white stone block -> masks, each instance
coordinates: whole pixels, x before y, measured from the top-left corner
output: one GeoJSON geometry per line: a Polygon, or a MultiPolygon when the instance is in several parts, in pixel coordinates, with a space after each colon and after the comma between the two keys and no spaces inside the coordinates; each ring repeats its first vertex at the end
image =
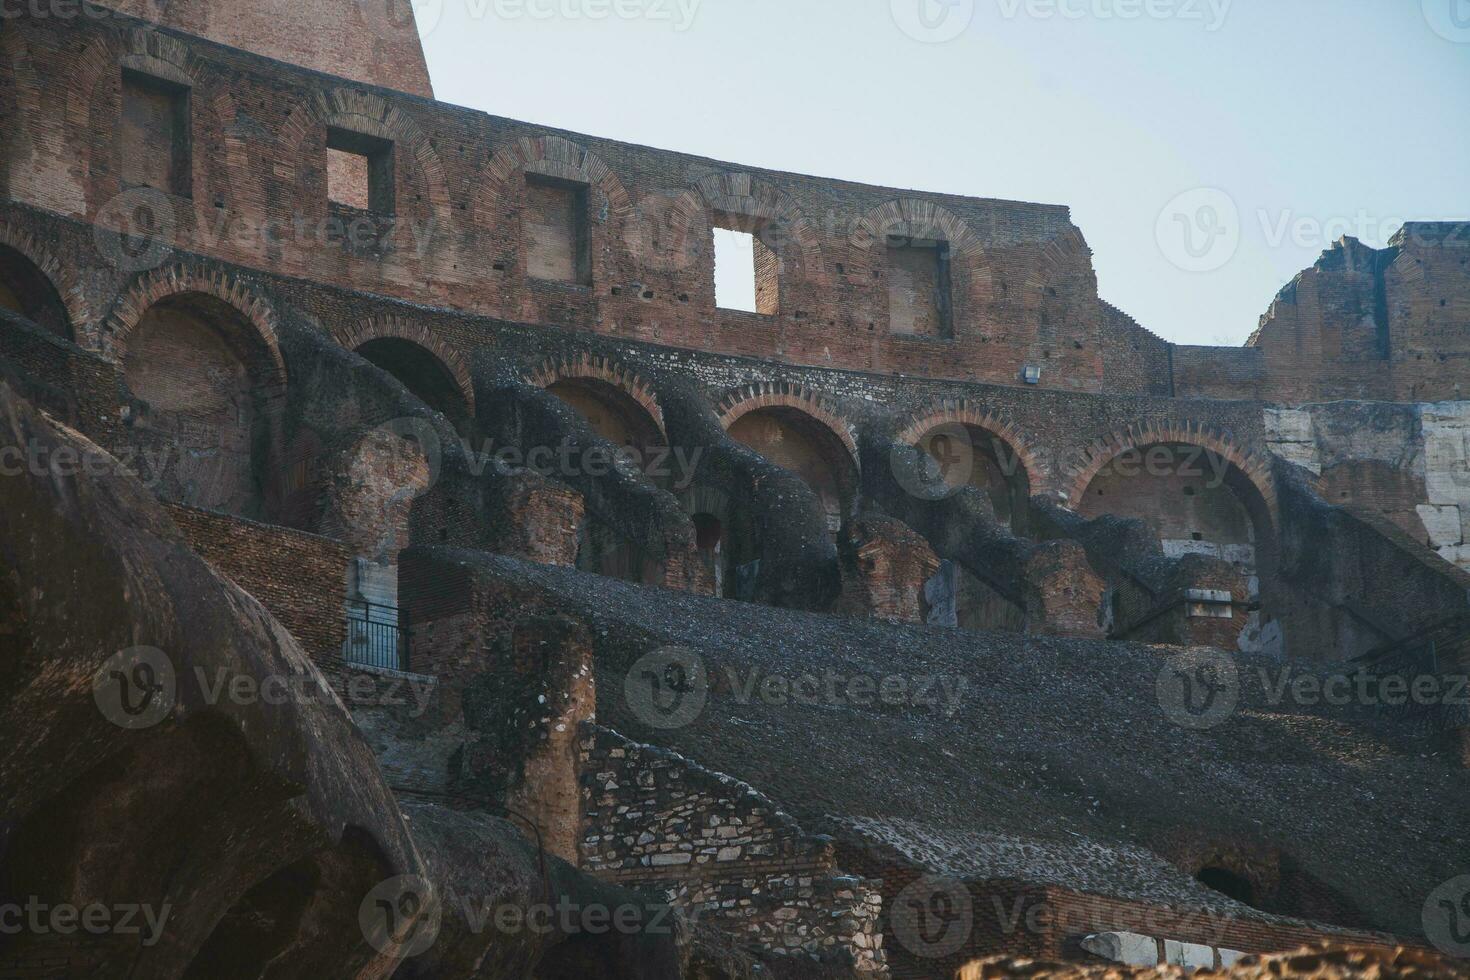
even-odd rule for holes
{"type": "Polygon", "coordinates": [[[1460,506],[1454,505],[1442,505],[1420,504],[1416,509],[1429,537],[1430,545],[1437,548],[1458,545],[1463,542],[1463,532],[1460,506]]]}
{"type": "Polygon", "coordinates": [[[1240,951],[1223,948],[1219,948],[1218,952],[1220,959],[1221,968],[1228,968],[1234,964],[1247,954],[1240,951]]]}
{"type": "Polygon", "coordinates": [[[1214,965],[1214,949],[1209,946],[1168,940],[1164,940],[1164,962],[1188,969],[1212,969],[1214,965]]]}
{"type": "Polygon", "coordinates": [[[1301,443],[1314,442],[1313,423],[1311,414],[1308,410],[1281,408],[1268,408],[1263,411],[1267,442],[1301,443]]]}
{"type": "Polygon", "coordinates": [[[1081,943],[1083,948],[1105,959],[1133,966],[1158,966],[1159,958],[1156,941],[1152,937],[1128,932],[1104,932],[1085,937],[1081,943]]]}

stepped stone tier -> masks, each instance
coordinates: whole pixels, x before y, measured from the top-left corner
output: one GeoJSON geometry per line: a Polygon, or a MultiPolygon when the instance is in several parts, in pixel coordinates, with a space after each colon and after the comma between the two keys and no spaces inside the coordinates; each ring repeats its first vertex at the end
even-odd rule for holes
{"type": "Polygon", "coordinates": [[[1100,298],[1090,249],[1067,209],[780,173],[539,126],[435,102],[409,3],[116,2],[67,18],[30,4],[0,28],[0,977],[630,978],[1140,976],[1456,976],[1470,952],[1470,392],[1470,222],[1413,221],[1383,250],[1344,238],[1280,293],[1242,348],[1170,344],[1100,298]],[[715,287],[715,231],[751,236],[753,310],[734,309],[715,287]]]}

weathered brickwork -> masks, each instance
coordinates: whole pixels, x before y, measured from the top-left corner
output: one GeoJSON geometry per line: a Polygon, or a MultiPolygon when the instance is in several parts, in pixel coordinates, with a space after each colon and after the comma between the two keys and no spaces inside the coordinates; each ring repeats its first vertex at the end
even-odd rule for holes
{"type": "Polygon", "coordinates": [[[837,870],[831,839],[807,835],[767,798],[731,777],[708,771],[673,752],[630,741],[610,730],[588,725],[582,731],[581,758],[585,832],[580,844],[582,866],[594,873],[630,886],[659,889],[676,905],[743,934],[757,946],[782,955],[847,955],[860,972],[882,971],[886,960],[876,931],[880,904],[875,882],[844,876],[837,870]]]}
{"type": "Polygon", "coordinates": [[[293,634],[307,652],[316,657],[339,657],[345,637],[346,579],[349,552],[343,545],[330,539],[278,527],[262,525],[229,515],[174,505],[168,511],[191,545],[206,560],[254,597],[293,634]]]}

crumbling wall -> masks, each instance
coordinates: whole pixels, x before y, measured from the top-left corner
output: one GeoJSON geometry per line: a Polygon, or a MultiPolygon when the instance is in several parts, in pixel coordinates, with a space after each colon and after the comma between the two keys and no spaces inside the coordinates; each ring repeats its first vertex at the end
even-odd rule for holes
{"type": "Polygon", "coordinates": [[[629,741],[611,730],[588,724],[581,735],[582,796],[588,822],[580,846],[582,867],[595,875],[629,886],[662,892],[676,906],[739,935],[752,945],[781,955],[847,961],[862,973],[882,971],[885,960],[878,931],[880,902],[873,883],[842,875],[837,869],[831,840],[804,834],[794,821],[752,788],[728,776],[710,772],[673,752],[629,741]]]}

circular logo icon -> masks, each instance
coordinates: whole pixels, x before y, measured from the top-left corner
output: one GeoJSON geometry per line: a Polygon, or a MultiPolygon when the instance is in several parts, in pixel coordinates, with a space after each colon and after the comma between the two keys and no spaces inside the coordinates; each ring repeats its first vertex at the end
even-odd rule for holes
{"type": "Polygon", "coordinates": [[[933,876],[924,876],[909,884],[896,897],[889,916],[892,932],[905,949],[915,956],[928,959],[944,958],[958,952],[970,938],[974,926],[973,905],[969,891],[962,883],[933,876]]]}
{"type": "Polygon", "coordinates": [[[937,44],[953,40],[963,34],[973,20],[976,10],[975,0],[889,0],[894,23],[910,38],[923,43],[937,44]]]}
{"type": "Polygon", "coordinates": [[[895,479],[906,493],[921,499],[934,500],[945,498],[971,482],[975,465],[975,447],[969,429],[960,423],[948,423],[928,432],[915,448],[895,442],[890,451],[890,466],[895,479]]]}
{"type": "Polygon", "coordinates": [[[1161,669],[1156,679],[1156,691],[1159,703],[1170,721],[1184,728],[1203,730],[1218,726],[1230,717],[1239,701],[1240,689],[1239,673],[1234,659],[1225,652],[1211,648],[1193,648],[1171,657],[1161,669]]]}
{"type": "Polygon", "coordinates": [[[163,192],[148,188],[136,188],[124,192],[105,202],[99,210],[93,228],[94,245],[102,258],[123,273],[137,273],[155,269],[165,261],[172,252],[174,235],[177,229],[177,217],[172,200],[163,192]]]}
{"type": "Polygon", "coordinates": [[[1422,920],[1426,937],[1442,952],[1451,957],[1470,958],[1470,875],[1461,875],[1446,882],[1434,890],[1427,899],[1422,912],[1422,920]]]}
{"type": "Polygon", "coordinates": [[[397,437],[413,445],[422,456],[427,466],[427,482],[421,487],[415,479],[411,487],[404,487],[405,491],[411,490],[415,496],[428,490],[436,484],[440,474],[442,463],[442,444],[436,429],[427,418],[411,416],[393,419],[378,426],[377,430],[397,437]]]}
{"type": "Polygon", "coordinates": [[[416,26],[418,38],[427,38],[440,24],[444,11],[444,0],[358,0],[365,20],[369,27],[375,28],[383,24],[395,32],[412,31],[416,26]]]}
{"type": "Polygon", "coordinates": [[[1161,212],[1156,223],[1156,240],[1162,253],[1167,260],[1181,270],[1198,273],[1215,271],[1223,267],[1233,259],[1240,246],[1242,231],[1238,207],[1229,195],[1219,189],[1201,188],[1182,193],[1170,201],[1161,212]]]}
{"type": "Polygon", "coordinates": [[[687,726],[700,715],[708,699],[709,681],[705,663],[697,653],[684,647],[663,647],[641,657],[625,676],[624,689],[625,699],[629,709],[639,720],[653,728],[667,730],[687,726]]]}
{"type": "Polygon", "coordinates": [[[153,647],[133,647],[118,652],[108,659],[96,673],[93,680],[93,697],[98,708],[109,721],[125,729],[138,730],[149,728],[161,722],[172,713],[177,697],[177,676],[170,658],[162,651],[153,647]]]}
{"type": "Polygon", "coordinates": [[[1470,43],[1470,0],[1423,0],[1423,11],[1425,19],[1434,32],[1447,40],[1457,43],[1470,43]]]}
{"type": "Polygon", "coordinates": [[[420,876],[404,875],[382,881],[368,893],[359,907],[359,923],[364,937],[378,952],[407,958],[419,955],[431,947],[436,940],[442,923],[442,906],[431,884],[420,876]]]}

